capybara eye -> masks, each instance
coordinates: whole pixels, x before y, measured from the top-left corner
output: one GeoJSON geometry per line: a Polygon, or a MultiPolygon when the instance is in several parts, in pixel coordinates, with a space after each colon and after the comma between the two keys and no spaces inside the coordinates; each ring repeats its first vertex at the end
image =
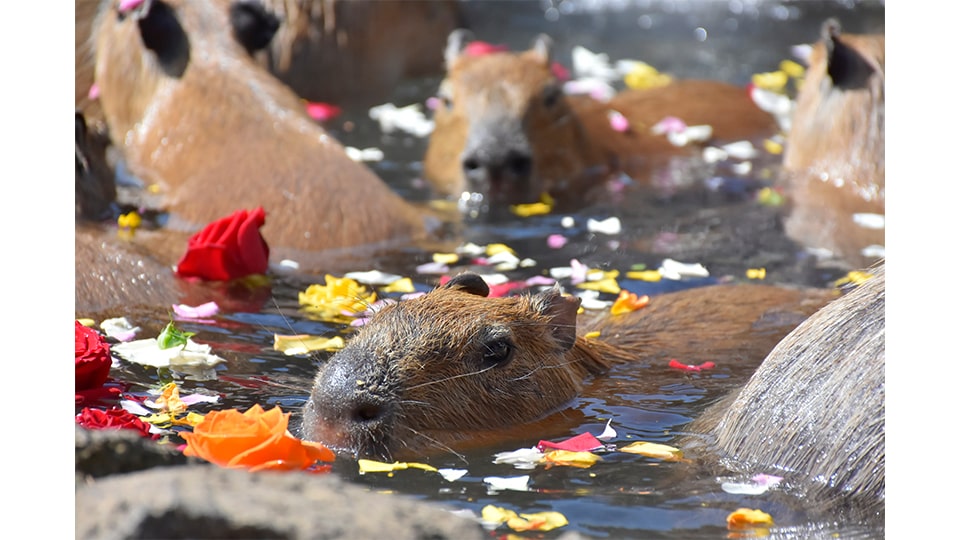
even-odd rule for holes
{"type": "Polygon", "coordinates": [[[483,351],[482,361],[484,368],[489,367],[502,366],[509,362],[513,355],[514,347],[510,340],[505,338],[499,338],[484,344],[483,351]]]}
{"type": "Polygon", "coordinates": [[[543,95],[543,104],[548,108],[552,108],[558,102],[560,97],[562,94],[562,88],[556,84],[550,84],[544,88],[543,95]]]}
{"type": "Polygon", "coordinates": [[[263,5],[247,0],[242,0],[233,3],[230,7],[230,19],[235,39],[251,54],[265,48],[271,41],[279,27],[280,21],[275,15],[267,11],[263,5]]]}

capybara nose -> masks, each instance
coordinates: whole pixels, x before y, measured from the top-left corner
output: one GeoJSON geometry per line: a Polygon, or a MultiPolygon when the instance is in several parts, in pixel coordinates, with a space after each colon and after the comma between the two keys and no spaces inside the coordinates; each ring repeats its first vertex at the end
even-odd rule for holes
{"type": "Polygon", "coordinates": [[[468,153],[462,159],[463,172],[470,186],[478,188],[472,191],[484,191],[483,187],[487,185],[491,187],[506,181],[519,181],[526,180],[531,174],[533,167],[533,160],[529,152],[513,149],[502,152],[491,152],[480,150],[468,153]]]}

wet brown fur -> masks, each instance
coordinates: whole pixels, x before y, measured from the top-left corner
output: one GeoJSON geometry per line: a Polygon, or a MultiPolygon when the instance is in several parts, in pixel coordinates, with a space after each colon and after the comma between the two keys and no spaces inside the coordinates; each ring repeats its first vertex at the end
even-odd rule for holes
{"type": "Polygon", "coordinates": [[[265,54],[264,65],[299,95],[309,100],[327,102],[339,105],[375,105],[387,100],[402,79],[440,74],[443,68],[443,48],[448,34],[462,24],[459,3],[455,0],[413,0],[393,1],[371,0],[265,0],[264,4],[281,19],[281,26],[265,54]]]}
{"type": "Polygon", "coordinates": [[[710,408],[690,425],[689,431],[710,435],[713,443],[706,447],[692,444],[687,453],[709,467],[719,462],[725,470],[749,475],[763,473],[783,476],[786,489],[804,498],[806,507],[832,512],[850,512],[853,519],[883,521],[885,497],[885,266],[870,270],[875,276],[851,292],[827,305],[793,330],[769,354],[745,386],[710,408]]]}
{"type": "Polygon", "coordinates": [[[867,246],[884,245],[885,231],[865,228],[855,224],[852,217],[856,213],[885,214],[885,40],[882,34],[843,34],[835,20],[824,22],[821,40],[815,44],[809,58],[807,74],[798,96],[791,129],[788,135],[784,159],[793,210],[785,222],[785,231],[792,237],[805,245],[827,249],[855,268],[876,262],[877,256],[864,256],[861,252],[867,246]],[[831,77],[832,70],[838,77],[831,77]]]}
{"type": "Polygon", "coordinates": [[[642,184],[651,185],[653,172],[668,165],[673,157],[697,155],[701,146],[693,144],[683,148],[672,145],[665,136],[651,134],[649,129],[666,116],[677,116],[690,125],[712,124],[714,140],[726,142],[743,139],[757,139],[778,132],[775,119],[755,106],[745,89],[721,82],[696,80],[678,81],[666,87],[622,91],[606,104],[588,97],[557,94],[560,85],[552,72],[548,38],[542,35],[530,50],[471,56],[460,53],[456,35],[452,35],[447,58],[447,75],[438,92],[445,103],[434,111],[435,126],[424,159],[424,174],[439,194],[457,196],[468,187],[461,163],[476,126],[494,124],[514,126],[510,136],[531,149],[533,167],[529,185],[502,188],[504,192],[490,194],[497,203],[533,203],[546,191],[563,207],[579,206],[604,181],[623,171],[642,184]],[[607,114],[614,109],[628,118],[631,130],[621,133],[611,128],[607,114]]]}
{"type": "Polygon", "coordinates": [[[344,452],[392,458],[397,454],[438,449],[469,432],[505,428],[531,423],[567,406],[580,393],[587,377],[604,373],[613,362],[665,363],[669,357],[693,357],[707,351],[717,362],[758,363],[775,344],[801,320],[833,297],[829,291],[792,289],[755,285],[712,286],[656,296],[645,309],[623,315],[576,315],[580,299],[562,296],[558,288],[527,296],[491,298],[448,284],[422,297],[382,308],[318,373],[311,399],[305,408],[304,437],[322,441],[344,452]],[[501,339],[511,344],[513,355],[503,363],[485,361],[484,352],[497,351],[501,339]],[[600,331],[599,338],[585,338],[586,332],[600,331]]]}
{"type": "Polygon", "coordinates": [[[165,34],[168,57],[165,61],[142,44],[135,15],[119,16],[112,3],[107,3],[96,21],[96,78],[112,140],[121,149],[130,172],[148,184],[157,184],[171,217],[168,227],[191,232],[239,209],[263,205],[268,217],[262,231],[274,254],[281,256],[285,249],[315,251],[425,236],[423,216],[384,184],[370,170],[347,157],[342,146],[306,115],[302,101],[291,91],[256,63],[230,32],[226,1],[156,1],[154,5],[168,6],[187,39],[165,34]]]}

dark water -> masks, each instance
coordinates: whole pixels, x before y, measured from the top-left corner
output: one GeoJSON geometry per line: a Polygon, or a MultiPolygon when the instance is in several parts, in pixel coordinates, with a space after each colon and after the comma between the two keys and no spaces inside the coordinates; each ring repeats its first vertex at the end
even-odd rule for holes
{"type": "MultiPolygon", "coordinates": [[[[561,467],[523,471],[492,463],[493,453],[533,446],[542,438],[558,438],[589,431],[597,435],[611,418],[621,445],[637,439],[673,444],[687,423],[722,393],[750,375],[734,366],[700,374],[669,373],[639,394],[624,382],[638,376],[637,369],[622,365],[592,388],[581,398],[551,426],[539,425],[542,431],[469,452],[423,457],[432,466],[468,469],[467,475],[454,483],[416,469],[388,475],[358,475],[355,461],[339,460],[333,472],[378,491],[400,493],[478,512],[486,503],[523,512],[560,511],[571,524],[551,533],[524,536],[552,538],[569,529],[596,538],[726,538],[725,516],[738,507],[762,508],[775,517],[777,537],[881,538],[883,530],[862,529],[767,498],[726,494],[715,477],[696,476],[690,467],[622,453],[604,454],[604,461],[588,469],[561,467]],[[490,492],[482,479],[487,476],[514,476],[530,473],[530,492],[490,492]]],[[[434,246],[407,246],[362,257],[345,253],[343,260],[330,259],[330,269],[378,270],[412,277],[420,290],[432,289],[438,276],[416,274],[416,266],[430,260],[433,249],[450,248],[469,240],[480,245],[501,241],[537,264],[507,274],[514,278],[526,278],[577,259],[591,267],[625,271],[639,263],[655,269],[665,258],[701,263],[710,270],[711,279],[653,284],[622,282],[636,292],[649,294],[721,280],[744,280],[747,268],[766,268],[766,281],[824,287],[848,271],[843,265],[820,261],[785,237],[779,225],[779,208],[758,205],[754,188],[774,182],[776,165],[768,163],[769,179],[760,172],[727,190],[664,203],[630,197],[574,214],[575,227],[564,228],[561,214],[454,228],[449,239],[434,246]],[[608,236],[587,231],[586,218],[602,219],[616,215],[622,219],[624,233],[608,236]],[[571,238],[562,249],[548,249],[544,239],[555,232],[571,238]]],[[[744,85],[753,73],[775,70],[781,60],[791,58],[790,46],[815,40],[825,17],[836,16],[850,32],[883,31],[884,5],[876,2],[670,2],[636,1],[520,2],[472,1],[465,4],[477,38],[525,49],[538,31],[551,34],[558,48],[558,60],[569,67],[571,47],[578,44],[616,59],[639,59],[680,77],[706,77],[744,85]]],[[[297,294],[312,283],[323,283],[323,274],[297,275],[276,269],[270,286],[239,297],[211,323],[177,322],[227,360],[210,381],[125,363],[113,376],[133,383],[136,391],[167,377],[179,381],[183,393],[213,392],[223,396],[219,404],[197,410],[278,406],[297,415],[306,399],[312,375],[327,354],[288,356],[273,350],[273,334],[349,335],[344,326],[315,320],[299,309],[297,294]]],[[[381,148],[386,159],[369,165],[405,197],[422,201],[426,198],[419,175],[426,140],[402,133],[382,133],[364,110],[348,111],[328,126],[347,146],[381,148]]],[[[399,106],[424,102],[437,87],[437,77],[403,84],[391,101],[399,106]]],[[[167,321],[167,306],[122,314],[144,329],[138,337],[154,337],[167,321]]]]}

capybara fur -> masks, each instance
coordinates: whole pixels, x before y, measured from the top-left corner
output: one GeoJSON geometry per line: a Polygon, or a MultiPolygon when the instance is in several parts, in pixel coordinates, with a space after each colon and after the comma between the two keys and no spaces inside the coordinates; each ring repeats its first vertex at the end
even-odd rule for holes
{"type": "Polygon", "coordinates": [[[107,162],[106,151],[110,141],[105,134],[90,130],[83,112],[77,111],[75,115],[75,162],[76,166],[75,185],[75,211],[77,219],[96,221],[109,219],[115,217],[115,204],[117,193],[113,171],[107,162]]]}
{"type": "Polygon", "coordinates": [[[785,222],[785,230],[790,237],[807,246],[825,249],[854,268],[875,263],[882,254],[863,253],[865,248],[884,245],[885,229],[861,226],[854,219],[855,214],[885,214],[885,40],[882,34],[843,34],[838,22],[831,18],[823,24],[820,40],[814,45],[808,60],[807,74],[798,95],[791,128],[788,134],[783,164],[792,208],[785,222]]]}
{"type": "Polygon", "coordinates": [[[622,91],[606,103],[587,96],[568,96],[552,70],[551,38],[540,34],[528,51],[474,55],[463,51],[471,34],[459,29],[450,35],[446,53],[447,74],[438,91],[439,103],[433,114],[435,125],[424,157],[424,176],[440,195],[459,196],[463,191],[483,194],[493,215],[509,204],[531,203],[540,200],[543,193],[549,194],[560,208],[575,208],[594,199],[605,182],[623,172],[642,185],[656,188],[655,193],[669,193],[678,186],[656,186],[653,178],[676,158],[699,156],[702,145],[674,146],[665,136],[652,133],[651,128],[667,116],[678,117],[689,125],[709,124],[713,128],[711,143],[763,138],[778,131],[776,120],[753,103],[746,88],[709,80],[681,80],[664,87],[622,91]],[[608,114],[616,110],[629,121],[629,129],[621,132],[612,127],[608,114]]]}
{"type": "Polygon", "coordinates": [[[275,255],[297,258],[289,252],[316,251],[423,237],[426,232],[423,214],[390,189],[366,167],[349,159],[341,145],[307,115],[299,97],[254,61],[249,51],[264,43],[263,34],[248,28],[259,20],[266,32],[274,26],[270,14],[245,4],[244,29],[237,29],[231,10],[238,4],[224,0],[146,0],[122,13],[115,2],[104,3],[95,24],[96,81],[112,141],[120,149],[130,173],[159,190],[164,209],[169,212],[168,228],[192,231],[243,208],[263,207],[268,215],[262,233],[275,255]]]}
{"type": "Polygon", "coordinates": [[[848,293],[833,301],[798,326],[773,349],[743,388],[718,402],[690,424],[689,431],[710,435],[711,444],[699,447],[703,464],[721,464],[725,470],[748,475],[760,473],[782,476],[787,492],[802,497],[806,508],[846,514],[853,520],[883,521],[885,504],[885,268],[883,264],[869,271],[875,276],[848,293]]]}
{"type": "Polygon", "coordinates": [[[342,453],[391,460],[402,455],[470,447],[469,433],[523,426],[569,406],[588,377],[605,373],[612,362],[666,362],[672,357],[691,357],[707,349],[718,362],[758,363],[789,330],[833,296],[830,291],[815,289],[804,290],[760,285],[721,285],[697,288],[654,297],[646,308],[623,315],[577,315],[580,298],[563,295],[557,286],[535,294],[497,298],[487,297],[489,290],[481,276],[463,273],[425,295],[379,309],[348,343],[320,367],[303,414],[303,437],[321,442],[342,453]],[[600,331],[600,337],[583,337],[590,331],[600,331]]]}
{"type": "Polygon", "coordinates": [[[281,21],[276,34],[263,54],[265,66],[304,99],[346,106],[379,104],[389,99],[396,86],[405,79],[441,74],[443,69],[443,50],[447,34],[463,24],[458,0],[408,0],[398,1],[364,0],[263,0],[263,5],[281,21]]]}

